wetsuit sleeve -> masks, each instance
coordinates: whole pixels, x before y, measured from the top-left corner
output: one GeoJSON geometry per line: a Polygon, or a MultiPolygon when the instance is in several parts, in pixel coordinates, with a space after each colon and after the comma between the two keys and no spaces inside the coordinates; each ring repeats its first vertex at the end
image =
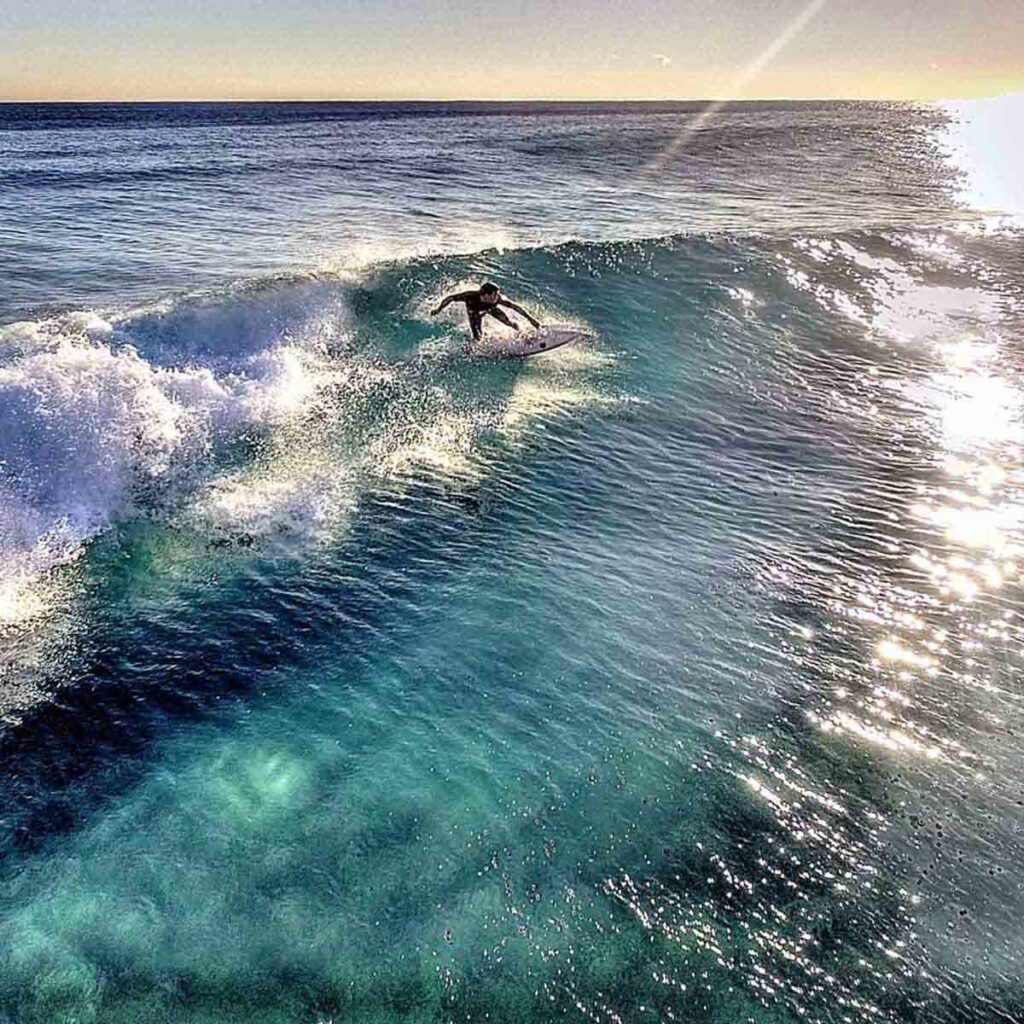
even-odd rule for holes
{"type": "Polygon", "coordinates": [[[515,323],[505,314],[503,310],[496,308],[492,308],[489,312],[491,316],[510,327],[516,327],[515,323]]]}
{"type": "Polygon", "coordinates": [[[473,297],[476,293],[467,290],[466,292],[454,293],[445,297],[436,308],[438,312],[443,309],[453,302],[466,302],[473,297]]]}
{"type": "Polygon", "coordinates": [[[539,327],[540,323],[529,313],[519,305],[509,300],[502,299],[496,304],[505,306],[522,315],[535,327],[539,327]]]}

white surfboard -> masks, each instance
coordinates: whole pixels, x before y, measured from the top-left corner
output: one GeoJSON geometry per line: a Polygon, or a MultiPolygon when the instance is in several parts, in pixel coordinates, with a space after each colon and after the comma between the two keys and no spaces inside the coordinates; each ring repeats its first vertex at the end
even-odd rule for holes
{"type": "Polygon", "coordinates": [[[530,333],[513,337],[491,340],[486,345],[486,353],[504,357],[524,357],[538,355],[592,337],[587,331],[571,325],[561,324],[557,325],[544,326],[530,333]]]}

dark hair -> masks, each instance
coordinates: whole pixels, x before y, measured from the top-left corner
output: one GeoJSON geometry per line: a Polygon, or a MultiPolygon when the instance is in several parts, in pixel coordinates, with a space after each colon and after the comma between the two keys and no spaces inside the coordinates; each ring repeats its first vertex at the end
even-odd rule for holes
{"type": "Polygon", "coordinates": [[[479,291],[482,294],[490,295],[491,294],[497,294],[499,290],[498,286],[489,282],[485,282],[480,286],[479,291]]]}

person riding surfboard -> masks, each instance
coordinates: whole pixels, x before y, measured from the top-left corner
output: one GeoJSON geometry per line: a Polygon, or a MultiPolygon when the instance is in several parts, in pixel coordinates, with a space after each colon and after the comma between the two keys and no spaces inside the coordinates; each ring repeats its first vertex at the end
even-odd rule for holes
{"type": "Polygon", "coordinates": [[[540,322],[519,305],[502,297],[499,288],[492,283],[486,282],[476,289],[453,294],[445,297],[435,309],[431,311],[431,315],[437,315],[453,302],[461,302],[465,304],[474,341],[480,340],[483,318],[488,314],[506,325],[518,329],[519,325],[509,318],[507,314],[499,307],[504,306],[522,315],[538,330],[541,326],[540,322]]]}

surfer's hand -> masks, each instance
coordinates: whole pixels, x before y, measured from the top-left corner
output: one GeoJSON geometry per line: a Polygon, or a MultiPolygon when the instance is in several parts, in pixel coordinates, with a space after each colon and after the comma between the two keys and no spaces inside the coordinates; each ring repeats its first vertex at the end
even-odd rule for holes
{"type": "Polygon", "coordinates": [[[431,311],[430,316],[434,316],[438,315],[441,311],[441,307],[437,307],[431,311]]]}

